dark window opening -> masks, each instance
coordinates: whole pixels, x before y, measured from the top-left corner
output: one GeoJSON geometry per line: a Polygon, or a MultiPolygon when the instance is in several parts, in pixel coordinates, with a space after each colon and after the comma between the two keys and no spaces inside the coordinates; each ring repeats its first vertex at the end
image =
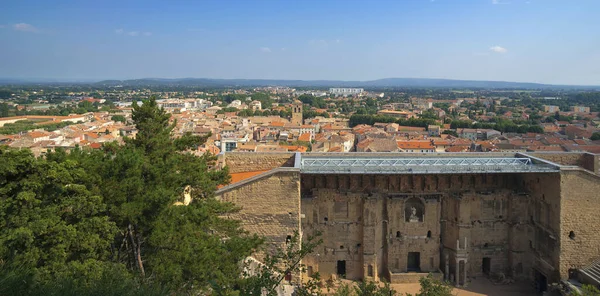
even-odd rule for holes
{"type": "Polygon", "coordinates": [[[430,232],[432,231],[428,231],[427,234],[427,238],[431,238],[432,233],[430,232]]]}
{"type": "Polygon", "coordinates": [[[570,231],[569,234],[569,238],[573,240],[575,239],[575,233],[572,231],[570,231]]]}
{"type": "Polygon", "coordinates": [[[400,238],[401,237],[401,233],[402,232],[398,231],[396,233],[396,238],[400,238]]]}
{"type": "Polygon", "coordinates": [[[484,248],[487,248],[488,247],[488,243],[484,243],[484,248]]]}
{"type": "Polygon", "coordinates": [[[286,244],[290,243],[292,239],[292,236],[291,235],[287,235],[286,240],[286,244]]]}
{"type": "Polygon", "coordinates": [[[356,246],[356,248],[360,248],[361,246],[361,245],[359,242],[356,246]]]}
{"type": "Polygon", "coordinates": [[[482,272],[487,275],[490,275],[491,267],[491,258],[488,257],[484,257],[482,261],[482,272]]]}
{"type": "Polygon", "coordinates": [[[344,246],[342,245],[341,244],[340,249],[344,249],[344,246]]]}
{"type": "Polygon", "coordinates": [[[543,292],[545,292],[547,289],[547,280],[546,276],[537,270],[534,270],[534,280],[535,290],[540,293],[543,292]]]}
{"type": "Polygon", "coordinates": [[[324,221],[327,222],[328,220],[328,218],[326,217],[324,217],[324,221]]]}
{"type": "Polygon", "coordinates": [[[346,261],[344,260],[340,260],[338,261],[337,262],[337,274],[344,278],[346,274],[346,261]]]}
{"type": "Polygon", "coordinates": [[[407,270],[410,271],[414,271],[419,272],[420,270],[420,253],[418,252],[409,252],[408,255],[407,270]]]}
{"type": "Polygon", "coordinates": [[[373,277],[374,271],[373,272],[373,267],[372,265],[368,265],[368,275],[369,277],[373,277]]]}

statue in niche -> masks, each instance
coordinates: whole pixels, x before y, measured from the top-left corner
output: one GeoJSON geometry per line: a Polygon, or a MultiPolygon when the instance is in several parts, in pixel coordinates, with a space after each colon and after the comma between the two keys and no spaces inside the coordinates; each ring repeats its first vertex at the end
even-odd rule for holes
{"type": "Polygon", "coordinates": [[[191,193],[192,189],[190,185],[189,185],[185,187],[183,191],[183,202],[179,201],[175,202],[174,205],[184,205],[186,206],[190,204],[192,200],[192,198],[191,193]]]}
{"type": "Polygon", "coordinates": [[[417,215],[417,210],[414,206],[412,207],[411,208],[411,214],[409,218],[409,222],[419,222],[419,217],[417,215]]]}

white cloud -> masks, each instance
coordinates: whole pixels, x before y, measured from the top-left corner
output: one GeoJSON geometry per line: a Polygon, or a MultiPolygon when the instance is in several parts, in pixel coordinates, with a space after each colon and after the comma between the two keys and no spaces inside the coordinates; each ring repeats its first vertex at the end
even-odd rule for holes
{"type": "Polygon", "coordinates": [[[39,30],[37,28],[30,24],[24,23],[18,23],[13,25],[14,30],[25,32],[38,32],[39,30]]]}
{"type": "Polygon", "coordinates": [[[125,31],[125,30],[121,28],[115,30],[115,33],[119,35],[123,35],[131,36],[133,37],[142,35],[145,36],[151,36],[152,34],[152,32],[148,32],[130,31],[125,31]]]}
{"type": "Polygon", "coordinates": [[[284,47],[280,49],[282,50],[280,51],[286,51],[286,48],[284,47]]]}
{"type": "Polygon", "coordinates": [[[270,48],[268,47],[260,47],[260,51],[265,53],[269,53],[272,52],[270,48]]]}
{"type": "Polygon", "coordinates": [[[510,4],[510,2],[506,2],[499,0],[492,0],[492,4],[494,5],[503,4],[510,4]]]}
{"type": "Polygon", "coordinates": [[[489,48],[489,50],[497,53],[503,54],[507,52],[508,50],[506,48],[499,46],[495,45],[497,46],[493,46],[489,48]]]}
{"type": "Polygon", "coordinates": [[[5,28],[7,26],[3,25],[0,25],[0,29],[5,28]]]}

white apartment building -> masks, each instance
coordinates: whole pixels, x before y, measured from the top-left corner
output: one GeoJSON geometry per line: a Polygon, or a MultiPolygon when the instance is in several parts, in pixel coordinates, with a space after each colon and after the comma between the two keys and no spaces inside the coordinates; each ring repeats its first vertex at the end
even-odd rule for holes
{"type": "Polygon", "coordinates": [[[330,88],[329,91],[329,93],[336,95],[341,95],[345,96],[350,95],[358,95],[363,93],[365,89],[361,88],[330,88]]]}

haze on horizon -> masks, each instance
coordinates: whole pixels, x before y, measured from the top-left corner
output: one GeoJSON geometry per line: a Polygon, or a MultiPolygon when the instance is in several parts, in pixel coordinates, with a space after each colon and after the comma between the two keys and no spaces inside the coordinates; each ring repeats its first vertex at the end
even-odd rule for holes
{"type": "Polygon", "coordinates": [[[199,77],[216,78],[331,80],[370,80],[392,77],[404,77],[531,82],[554,84],[600,85],[600,39],[596,38],[600,23],[596,15],[600,8],[600,0],[561,1],[555,0],[487,0],[319,1],[314,0],[300,1],[161,1],[155,0],[95,1],[4,0],[0,5],[0,78],[47,78],[57,80],[94,80],[156,77],[165,78],[199,77]]]}

